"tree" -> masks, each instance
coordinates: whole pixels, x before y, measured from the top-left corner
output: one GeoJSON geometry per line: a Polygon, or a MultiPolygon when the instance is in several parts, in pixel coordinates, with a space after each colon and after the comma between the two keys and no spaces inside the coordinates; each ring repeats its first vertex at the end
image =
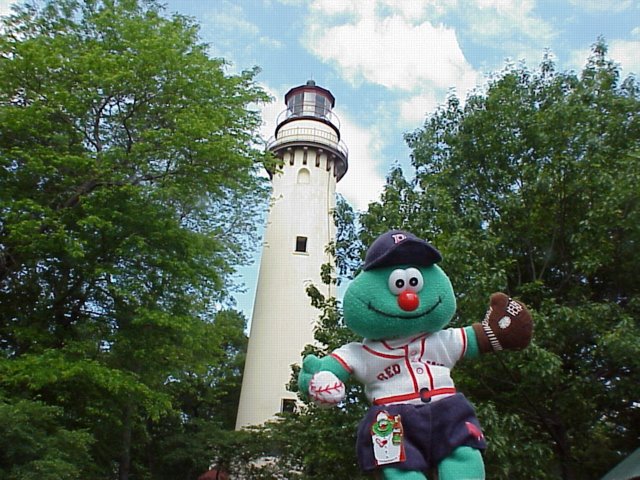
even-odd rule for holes
{"type": "Polygon", "coordinates": [[[336,239],[331,249],[331,254],[335,264],[332,268],[331,276],[335,276],[335,280],[329,280],[325,283],[333,282],[339,284],[344,280],[349,280],[354,277],[360,265],[363,248],[360,236],[360,230],[358,223],[357,214],[344,198],[338,195],[333,216],[336,227],[336,239]]]}
{"type": "Polygon", "coordinates": [[[423,127],[408,135],[416,177],[407,181],[397,169],[392,172],[380,203],[372,205],[360,221],[373,232],[401,226],[431,240],[443,253],[443,268],[449,275],[458,294],[458,315],[454,324],[467,324],[482,318],[489,292],[500,290],[521,298],[533,308],[535,322],[534,345],[521,353],[490,356],[457,371],[457,384],[475,402],[490,445],[486,461],[489,478],[598,478],[638,445],[640,418],[632,386],[640,380],[640,334],[638,265],[640,232],[638,196],[640,131],[640,95],[633,76],[620,83],[618,66],[606,57],[606,44],[599,40],[582,75],[558,72],[548,57],[534,73],[524,66],[511,66],[491,81],[487,89],[469,97],[464,106],[453,96],[427,120],[423,127]]]}
{"type": "Polygon", "coordinates": [[[150,442],[140,448],[140,455],[154,460],[148,466],[153,479],[195,478],[207,470],[212,462],[227,460],[215,456],[220,440],[228,441],[228,433],[234,429],[240,393],[247,338],[244,333],[246,326],[245,317],[234,311],[222,311],[216,315],[213,325],[206,338],[210,351],[206,372],[185,371],[171,380],[167,387],[174,402],[174,412],[153,423],[149,428],[150,442]]]}
{"type": "MultiPolygon", "coordinates": [[[[211,445],[214,459],[229,467],[234,478],[263,479],[350,479],[366,478],[359,473],[355,452],[356,428],[367,407],[362,389],[358,384],[348,384],[346,403],[339,408],[325,409],[306,404],[300,411],[280,414],[276,420],[248,430],[235,432],[220,431],[212,438],[211,445]]],[[[338,283],[351,278],[358,267],[361,250],[355,213],[351,207],[342,197],[338,197],[334,217],[337,228],[336,242],[329,247],[335,259],[335,265],[322,265],[324,283],[338,283]]],[[[345,343],[357,338],[343,323],[340,305],[336,298],[324,296],[315,285],[310,285],[307,290],[311,304],[321,312],[314,335],[317,344],[306,346],[302,354],[313,353],[324,355],[345,343]]],[[[297,380],[298,366],[294,364],[289,390],[298,391],[297,380]]]]}
{"type": "Polygon", "coordinates": [[[3,478],[14,480],[20,479],[31,480],[41,479],[54,480],[79,478],[82,471],[90,471],[91,465],[89,451],[91,436],[86,432],[68,430],[61,425],[62,411],[58,408],[45,405],[41,402],[22,399],[13,401],[0,398],[0,418],[4,431],[0,439],[0,472],[3,478]]]}
{"type": "MultiPolygon", "coordinates": [[[[257,480],[293,479],[308,480],[333,479],[362,479],[367,478],[359,472],[355,452],[357,426],[366,411],[367,406],[361,386],[351,382],[347,387],[347,400],[337,408],[322,408],[307,404],[296,412],[279,414],[277,419],[249,430],[236,432],[220,432],[211,443],[214,457],[229,467],[233,477],[257,480]]],[[[343,325],[341,312],[336,298],[325,298],[313,284],[307,290],[313,304],[321,313],[315,336],[319,346],[307,346],[304,353],[326,354],[346,342],[356,339],[355,335],[343,325]]],[[[289,389],[297,391],[297,377],[298,367],[294,366],[289,389]]]]}
{"type": "MultiPolygon", "coordinates": [[[[490,292],[501,290],[525,301],[532,309],[535,323],[534,342],[526,351],[491,355],[457,366],[453,373],[457,386],[474,403],[489,444],[485,460],[488,478],[509,479],[599,478],[635,448],[640,437],[637,386],[640,379],[640,308],[638,271],[640,229],[637,187],[640,176],[640,92],[632,76],[620,82],[618,68],[606,55],[606,45],[595,43],[590,61],[580,76],[556,71],[553,62],[547,58],[535,72],[522,65],[509,67],[494,77],[486,89],[469,97],[464,105],[454,96],[428,118],[424,126],[407,136],[416,175],[408,179],[397,165],[391,170],[381,199],[356,218],[346,204],[338,208],[337,270],[325,269],[325,279],[353,273],[363,248],[340,250],[340,246],[367,245],[379,234],[391,228],[406,229],[433,242],[443,253],[442,267],[450,277],[457,295],[458,312],[451,325],[467,325],[484,317],[490,292]]],[[[353,449],[355,428],[366,405],[357,386],[350,385],[346,408],[324,410],[310,407],[236,439],[230,457],[236,464],[275,454],[273,464],[244,472],[247,478],[359,478],[353,449]]],[[[342,322],[339,302],[310,289],[311,301],[322,310],[316,335],[320,345],[305,350],[323,355],[352,338],[342,322]]]]}
{"type": "MultiPolygon", "coordinates": [[[[157,427],[170,417],[185,422],[177,383],[202,385],[237,380],[237,372],[215,370],[217,361],[240,358],[242,345],[235,319],[227,330],[220,306],[230,303],[231,277],[236,265],[248,260],[249,241],[266,200],[266,186],[256,171],[271,159],[262,152],[256,133],[260,119],[250,106],[268,99],[254,81],[257,69],[229,76],[224,60],[209,58],[193,21],[178,15],[166,17],[157,2],[141,0],[62,0],[20,6],[4,22],[0,38],[0,229],[0,389],[11,402],[39,400],[44,412],[53,411],[62,431],[90,433],[91,441],[85,442],[95,466],[92,473],[81,471],[83,477],[113,478],[114,464],[120,479],[147,475],[151,467],[143,446],[151,444],[157,427]],[[230,341],[238,349],[232,357],[220,346],[230,341]]],[[[227,385],[230,396],[235,385],[227,385]]]]}

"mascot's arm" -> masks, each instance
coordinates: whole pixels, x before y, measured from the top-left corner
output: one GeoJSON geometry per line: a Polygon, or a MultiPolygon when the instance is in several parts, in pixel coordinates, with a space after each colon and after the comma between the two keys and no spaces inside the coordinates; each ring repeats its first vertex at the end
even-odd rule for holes
{"type": "Polygon", "coordinates": [[[308,396],[310,380],[314,374],[323,371],[328,371],[334,374],[340,380],[344,383],[348,380],[350,374],[338,360],[331,356],[326,356],[322,358],[319,358],[314,355],[309,355],[304,358],[301,370],[298,377],[299,390],[306,399],[308,396]]]}
{"type": "Polygon", "coordinates": [[[480,354],[479,343],[477,339],[476,333],[473,326],[468,326],[464,328],[467,339],[467,344],[465,353],[463,358],[477,358],[480,354]]]}
{"type": "Polygon", "coordinates": [[[484,320],[480,323],[475,323],[471,326],[464,328],[469,340],[465,357],[472,358],[484,353],[506,349],[511,350],[520,350],[528,346],[532,338],[533,324],[531,315],[525,305],[520,302],[513,300],[503,293],[493,293],[490,299],[490,306],[484,320]],[[471,340],[475,338],[475,343],[471,340]]]}

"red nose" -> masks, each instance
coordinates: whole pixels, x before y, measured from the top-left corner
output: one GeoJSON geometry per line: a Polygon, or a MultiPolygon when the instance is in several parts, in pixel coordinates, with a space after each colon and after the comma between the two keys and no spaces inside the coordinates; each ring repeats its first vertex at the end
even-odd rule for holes
{"type": "Polygon", "coordinates": [[[419,299],[418,295],[414,292],[407,290],[405,290],[398,295],[398,304],[400,308],[406,311],[413,311],[417,309],[419,305],[419,299]]]}

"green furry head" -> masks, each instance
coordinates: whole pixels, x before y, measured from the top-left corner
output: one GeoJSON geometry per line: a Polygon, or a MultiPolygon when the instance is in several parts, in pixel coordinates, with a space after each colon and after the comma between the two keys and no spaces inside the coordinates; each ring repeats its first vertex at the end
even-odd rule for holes
{"type": "Polygon", "coordinates": [[[370,269],[361,272],[353,281],[346,290],[343,302],[344,318],[348,327],[356,333],[366,338],[376,340],[389,339],[436,332],[448,324],[456,310],[456,303],[453,289],[448,277],[438,265],[423,266],[410,264],[403,264],[370,269]],[[403,303],[403,296],[410,299],[403,303]],[[412,293],[407,296],[407,289],[412,293]]]}

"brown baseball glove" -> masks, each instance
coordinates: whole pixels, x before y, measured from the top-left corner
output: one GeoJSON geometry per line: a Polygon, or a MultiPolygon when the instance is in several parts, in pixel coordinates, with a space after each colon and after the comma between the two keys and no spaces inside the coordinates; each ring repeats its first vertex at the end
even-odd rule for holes
{"type": "Polygon", "coordinates": [[[523,303],[512,299],[503,293],[493,293],[490,298],[490,305],[483,321],[472,325],[475,332],[479,347],[481,353],[503,350],[503,349],[516,350],[522,349],[529,345],[532,337],[533,323],[531,314],[523,303]]]}

